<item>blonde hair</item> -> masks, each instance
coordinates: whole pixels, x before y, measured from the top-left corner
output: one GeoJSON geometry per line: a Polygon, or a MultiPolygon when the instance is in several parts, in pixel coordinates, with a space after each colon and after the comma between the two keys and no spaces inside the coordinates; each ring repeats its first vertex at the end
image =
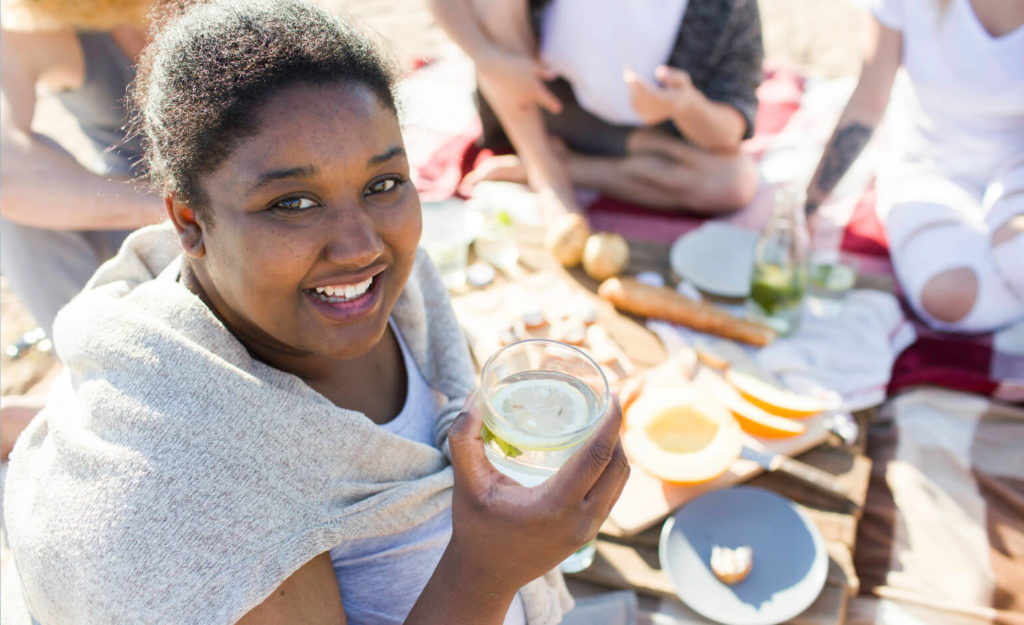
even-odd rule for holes
{"type": "Polygon", "coordinates": [[[152,0],[3,0],[0,4],[4,29],[10,30],[33,31],[69,28],[88,30],[109,30],[118,25],[130,24],[143,25],[147,14],[153,4],[152,0]]]}

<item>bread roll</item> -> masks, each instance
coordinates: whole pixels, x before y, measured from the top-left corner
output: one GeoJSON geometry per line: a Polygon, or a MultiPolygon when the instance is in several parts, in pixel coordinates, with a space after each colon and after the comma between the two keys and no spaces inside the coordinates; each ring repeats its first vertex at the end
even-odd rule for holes
{"type": "Polygon", "coordinates": [[[674,322],[701,331],[759,346],[767,345],[778,335],[774,330],[761,324],[736,318],[728,313],[709,304],[692,300],[668,288],[645,285],[632,278],[610,278],[600,285],[598,294],[619,309],[634,314],[674,322]]]}

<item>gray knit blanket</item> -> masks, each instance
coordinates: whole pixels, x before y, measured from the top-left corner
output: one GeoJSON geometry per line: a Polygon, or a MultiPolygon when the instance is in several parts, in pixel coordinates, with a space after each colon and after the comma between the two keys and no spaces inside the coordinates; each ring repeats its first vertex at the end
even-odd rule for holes
{"type": "MultiPolygon", "coordinates": [[[[3,620],[5,624],[36,622],[108,625],[112,623],[233,623],[257,605],[302,564],[344,541],[401,532],[429,519],[450,505],[453,476],[445,451],[447,431],[475,380],[467,348],[436,270],[421,249],[410,279],[392,314],[417,364],[440,400],[434,447],[417,443],[382,430],[362,413],[339,408],[292,375],[255,360],[201,301],[177,281],[180,247],[172,228],[165,225],[137,231],[57,318],[54,341],[65,370],[53,388],[46,407],[21,437],[11,459],[4,504],[15,569],[4,576],[3,620]]],[[[557,623],[572,601],[555,571],[521,589],[529,624],[557,623]]]]}

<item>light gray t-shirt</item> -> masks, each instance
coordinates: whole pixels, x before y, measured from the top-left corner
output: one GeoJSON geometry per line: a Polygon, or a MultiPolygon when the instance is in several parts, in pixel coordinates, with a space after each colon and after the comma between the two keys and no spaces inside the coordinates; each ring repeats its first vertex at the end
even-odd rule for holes
{"type": "MultiPolygon", "coordinates": [[[[434,570],[451,536],[451,509],[447,508],[431,519],[407,531],[387,536],[347,541],[330,550],[330,554],[338,582],[348,622],[353,625],[372,624],[401,624],[408,615],[434,570]]],[[[399,415],[380,427],[390,432],[425,445],[432,445],[437,406],[430,387],[412,358],[398,328],[392,323],[391,327],[399,341],[407,374],[408,386],[405,403],[399,415]]],[[[517,594],[504,621],[505,625],[525,625],[525,614],[521,598],[517,594]]]]}

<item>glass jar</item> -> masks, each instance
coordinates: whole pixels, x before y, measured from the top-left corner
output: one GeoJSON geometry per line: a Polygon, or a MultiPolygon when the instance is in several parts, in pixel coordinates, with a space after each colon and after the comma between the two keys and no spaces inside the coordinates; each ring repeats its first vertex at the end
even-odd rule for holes
{"type": "Polygon", "coordinates": [[[777,330],[780,335],[789,335],[798,329],[807,282],[808,236],[804,214],[803,194],[791,185],[776,188],[774,195],[774,207],[769,223],[759,238],[755,248],[752,278],[748,307],[751,317],[777,330]]]}

